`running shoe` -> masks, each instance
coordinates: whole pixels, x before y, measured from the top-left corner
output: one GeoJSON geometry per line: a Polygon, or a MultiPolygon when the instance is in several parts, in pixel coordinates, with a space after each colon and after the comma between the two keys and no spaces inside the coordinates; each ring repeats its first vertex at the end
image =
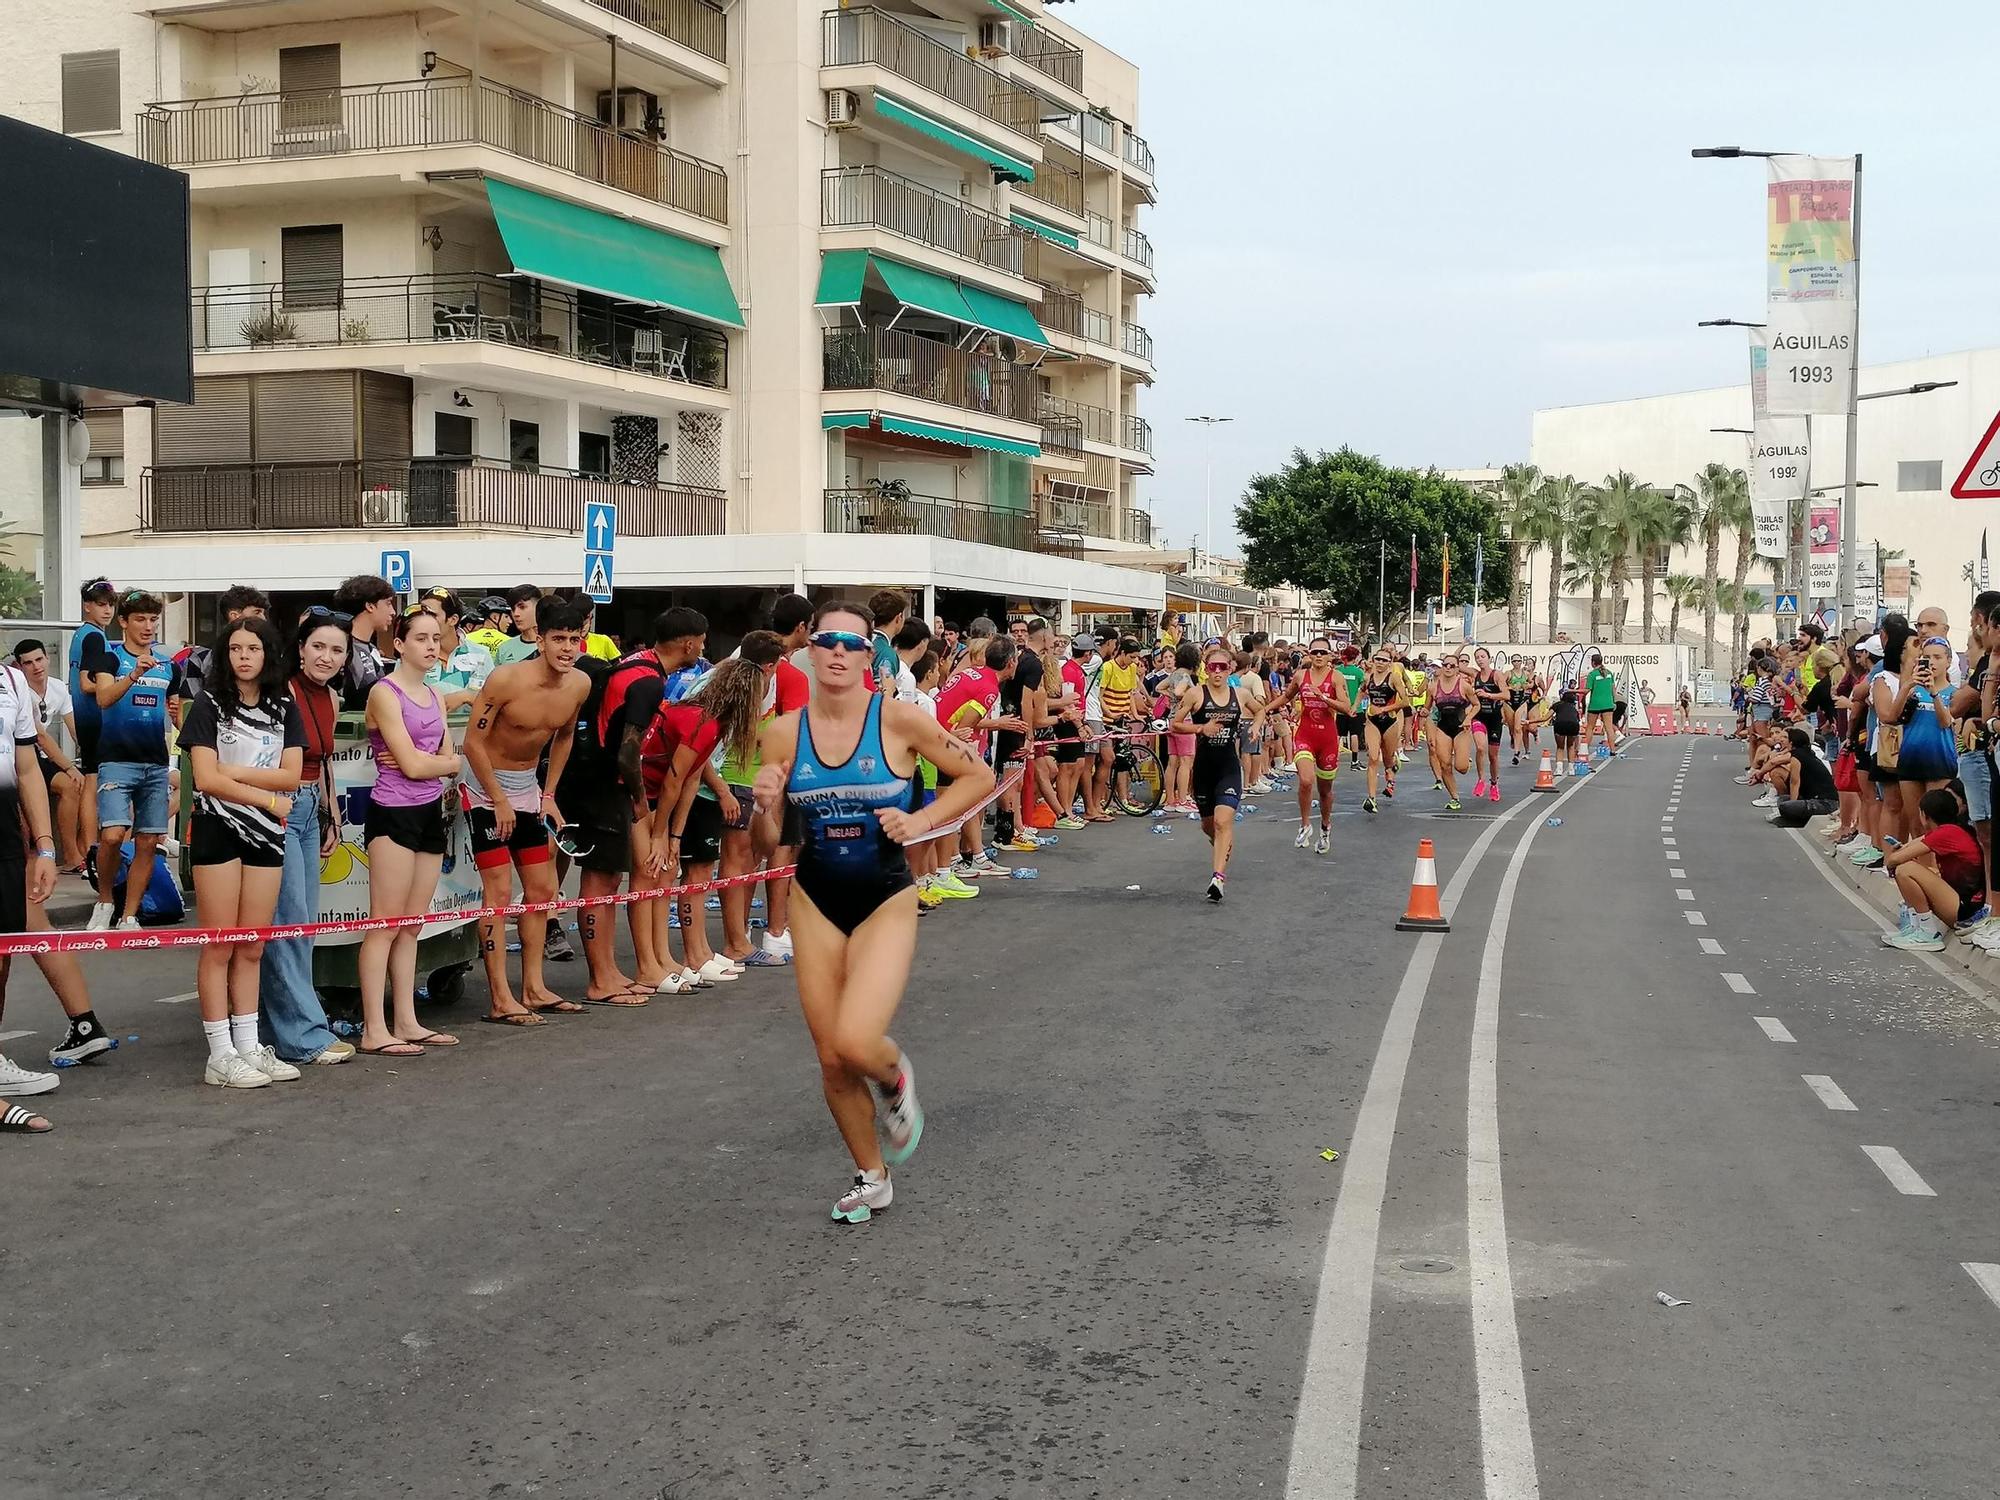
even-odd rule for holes
{"type": "Polygon", "coordinates": [[[1496,782],[1489,785],[1489,800],[1497,804],[1501,799],[1500,788],[1496,782]]]}
{"type": "Polygon", "coordinates": [[[1512,754],[1511,764],[1517,767],[1520,763],[1520,755],[1517,751],[1512,754]]]}
{"type": "Polygon", "coordinates": [[[1395,794],[1395,784],[1393,778],[1386,778],[1383,793],[1385,797],[1392,798],[1395,794]]]}
{"type": "Polygon", "coordinates": [[[1991,906],[1984,903],[1969,912],[1963,912],[1954,923],[1954,931],[1962,935],[1969,933],[1987,920],[1992,915],[1991,906]]]}
{"type": "Polygon", "coordinates": [[[940,905],[946,899],[929,877],[918,881],[917,890],[921,909],[928,910],[940,905]]]}
{"type": "Polygon", "coordinates": [[[1914,926],[1883,938],[1884,946],[1905,951],[1928,952],[1942,951],[1946,945],[1944,935],[1927,927],[1914,926]]]}
{"type": "Polygon", "coordinates": [[[1351,757],[1350,763],[1351,769],[1358,771],[1362,769],[1362,763],[1361,759],[1358,755],[1351,757]]]}
{"type": "Polygon", "coordinates": [[[256,1048],[240,1052],[238,1054],[273,1082],[298,1081],[302,1076],[298,1067],[279,1058],[271,1046],[262,1045],[256,1048]]]}
{"type": "Polygon", "coordinates": [[[269,1075],[243,1055],[233,1051],[207,1061],[204,1074],[204,1083],[227,1088],[246,1089],[268,1087],[272,1081],[269,1075]]]}
{"type": "Polygon", "coordinates": [[[971,881],[979,879],[984,872],[970,859],[962,855],[948,867],[948,874],[961,881],[971,881]]]}
{"type": "Polygon", "coordinates": [[[545,958],[560,962],[574,961],[577,956],[567,929],[559,922],[552,921],[547,930],[545,945],[545,958]]]}
{"type": "Polygon", "coordinates": [[[1069,816],[1065,816],[1056,820],[1053,826],[1066,831],[1073,831],[1082,829],[1088,826],[1082,819],[1069,816]]]}
{"type": "Polygon", "coordinates": [[[1752,784],[1751,776],[1748,772],[1737,775],[1733,779],[1737,784],[1746,786],[1752,784]]]}
{"type": "Polygon", "coordinates": [[[112,1050],[115,1044],[99,1024],[92,1020],[71,1021],[65,1039],[48,1053],[52,1064],[78,1064],[112,1050]]]}
{"type": "Polygon", "coordinates": [[[1864,844],[1856,852],[1849,856],[1852,863],[1859,867],[1870,868],[1881,864],[1885,856],[1880,849],[1871,844],[1864,844]]]}
{"type": "Polygon", "coordinates": [[[22,1068],[4,1056],[0,1056],[0,1097],[29,1096],[52,1092],[59,1086],[60,1078],[56,1073],[35,1071],[22,1068]]]}
{"type": "Polygon", "coordinates": [[[965,899],[976,898],[979,894],[977,887],[958,878],[952,870],[947,869],[935,873],[932,878],[932,889],[944,899],[965,899]]]}
{"type": "Polygon", "coordinates": [[[116,925],[115,930],[135,932],[141,930],[141,925],[136,916],[128,916],[121,919],[116,925]]]}
{"type": "Polygon", "coordinates": [[[1859,837],[1858,830],[1849,830],[1834,839],[1833,843],[1836,848],[1848,847],[1859,837]]]}
{"type": "Polygon", "coordinates": [[[1376,814],[1379,810],[1376,799],[1372,796],[1364,799],[1363,807],[1365,812],[1372,814],[1376,814]]]}
{"type": "Polygon", "coordinates": [[[971,863],[973,868],[982,876],[994,875],[1005,876],[1010,873],[1009,868],[993,860],[990,853],[983,850],[971,863]]]}
{"type": "Polygon", "coordinates": [[[1488,789],[1488,784],[1483,777],[1476,780],[1475,787],[1473,794],[1475,800],[1485,800],[1488,789]]]}
{"type": "Polygon", "coordinates": [[[1213,903],[1219,903],[1224,899],[1226,879],[1224,872],[1217,871],[1213,873],[1206,890],[1207,899],[1213,903]]]}
{"type": "Polygon", "coordinates": [[[1447,800],[1445,806],[1445,810],[1450,811],[1458,811],[1462,810],[1462,805],[1456,798],[1447,800]]]}
{"type": "Polygon", "coordinates": [[[107,902],[95,902],[92,906],[85,930],[93,932],[110,930],[114,919],[114,910],[112,904],[107,902]]]}
{"type": "Polygon", "coordinates": [[[914,1091],[914,1069],[906,1053],[899,1058],[900,1077],[894,1089],[879,1089],[878,1118],[886,1162],[892,1166],[904,1163],[918,1148],[926,1119],[914,1091]]]}
{"type": "Polygon", "coordinates": [[[789,932],[782,934],[773,934],[766,930],[760,943],[764,951],[772,953],[788,960],[793,957],[793,942],[789,932]]]}
{"type": "Polygon", "coordinates": [[[1770,789],[1752,802],[1752,807],[1768,808],[1776,806],[1778,799],[1774,789],[1770,789]]]}
{"type": "Polygon", "coordinates": [[[1323,826],[1317,837],[1315,848],[1318,855],[1327,855],[1330,851],[1330,830],[1323,826]]]}
{"type": "Polygon", "coordinates": [[[835,1202],[831,1216],[834,1222],[863,1223],[870,1219],[874,1211],[890,1206],[894,1194],[887,1169],[879,1173],[856,1173],[852,1187],[835,1202]]]}
{"type": "Polygon", "coordinates": [[[1295,848],[1303,849],[1307,848],[1312,839],[1312,830],[1310,824],[1302,824],[1295,840],[1295,848]]]}
{"type": "Polygon", "coordinates": [[[1031,853],[1039,849],[1040,845],[1030,838],[1024,835],[1017,835],[1014,839],[1003,843],[998,843],[995,847],[1001,850],[1010,852],[1031,853]]]}
{"type": "Polygon", "coordinates": [[[1434,779],[1432,791],[1441,791],[1445,790],[1443,783],[1440,779],[1434,779]]]}

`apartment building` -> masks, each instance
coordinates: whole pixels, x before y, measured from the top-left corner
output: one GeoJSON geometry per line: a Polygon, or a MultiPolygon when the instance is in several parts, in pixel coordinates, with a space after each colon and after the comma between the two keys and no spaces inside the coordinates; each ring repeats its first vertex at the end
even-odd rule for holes
{"type": "Polygon", "coordinates": [[[1153,250],[1141,223],[1156,193],[1153,154],[1137,131],[1138,72],[1032,0],[906,0],[838,6],[767,0],[463,0],[422,9],[392,0],[25,0],[0,22],[15,63],[0,84],[0,109],[185,171],[191,190],[195,403],[93,418],[84,518],[86,570],[194,596],[248,578],[280,592],[311,593],[406,549],[418,584],[578,579],[584,504],[616,500],[620,602],[694,591],[898,584],[928,590],[937,608],[1025,604],[1080,613],[1160,609],[1165,599],[1140,488],[1151,469],[1151,432],[1139,408],[1155,367],[1141,301],[1154,290],[1153,250]]]}

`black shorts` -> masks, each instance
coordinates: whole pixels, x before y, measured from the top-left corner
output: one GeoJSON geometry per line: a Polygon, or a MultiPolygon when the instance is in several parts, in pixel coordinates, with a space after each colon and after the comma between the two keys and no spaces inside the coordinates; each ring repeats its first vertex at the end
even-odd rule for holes
{"type": "Polygon", "coordinates": [[[566,821],[565,840],[580,851],[572,856],[579,868],[597,874],[623,876],[630,869],[631,851],[632,806],[615,780],[601,792],[586,793],[566,775],[557,792],[558,805],[566,821]]]}
{"type": "Polygon", "coordinates": [[[1085,751],[1079,726],[1066,721],[1059,723],[1054,732],[1053,755],[1059,765],[1076,764],[1084,759],[1085,751]]]}
{"type": "Polygon", "coordinates": [[[1338,735],[1343,738],[1360,735],[1363,731],[1363,716],[1359,714],[1336,714],[1336,727],[1338,735]]]}
{"type": "Polygon", "coordinates": [[[1012,732],[1002,731],[997,733],[995,742],[998,764],[1003,769],[1014,760],[1026,746],[1026,737],[1012,732]]]}
{"type": "Polygon", "coordinates": [[[283,868],[284,848],[282,840],[274,844],[245,835],[219,815],[197,811],[192,817],[189,844],[191,864],[198,866],[212,866],[238,861],[250,868],[283,868]]]}
{"type": "Polygon", "coordinates": [[[76,763],[80,772],[86,776],[95,774],[97,770],[98,733],[97,729],[87,729],[79,725],[77,732],[77,750],[76,763]]]}
{"type": "Polygon", "coordinates": [[[1557,715],[1550,720],[1553,734],[1560,739],[1573,739],[1579,736],[1581,729],[1580,721],[1576,717],[1557,715]]]}
{"type": "Polygon", "coordinates": [[[719,860],[723,821],[719,801],[697,794],[692,801],[680,844],[680,858],[683,863],[712,865],[719,860]]]}
{"type": "Polygon", "coordinates": [[[442,796],[434,800],[414,806],[388,806],[370,801],[364,828],[364,844],[372,844],[377,838],[385,838],[414,854],[442,856],[446,850],[446,835],[442,796]]]}
{"type": "Polygon", "coordinates": [[[21,854],[18,842],[8,839],[6,848],[0,848],[0,933],[16,934],[28,932],[27,907],[27,859],[21,854]]]}
{"type": "Polygon", "coordinates": [[[503,840],[498,833],[494,809],[474,805],[468,811],[468,826],[475,867],[482,869],[506,866],[510,862],[523,865],[547,862],[551,857],[548,827],[541,814],[516,811],[510,836],[503,840]]]}
{"type": "Polygon", "coordinates": [[[1232,754],[1225,759],[1223,753],[1200,754],[1198,746],[1191,773],[1191,793],[1201,816],[1211,816],[1219,807],[1238,808],[1242,797],[1241,760],[1232,754]]]}

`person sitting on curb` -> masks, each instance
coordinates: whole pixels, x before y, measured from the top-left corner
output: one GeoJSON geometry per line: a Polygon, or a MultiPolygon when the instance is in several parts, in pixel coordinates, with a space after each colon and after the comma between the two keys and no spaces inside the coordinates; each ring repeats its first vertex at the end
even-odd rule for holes
{"type": "Polygon", "coordinates": [[[1883,866],[1892,873],[1905,906],[1898,931],[1881,936],[1885,946],[1912,951],[1942,951],[1948,927],[1965,934],[1989,917],[1982,854],[1957,797],[1946,788],[1926,792],[1918,803],[1919,834],[1886,856],[1883,866]]]}

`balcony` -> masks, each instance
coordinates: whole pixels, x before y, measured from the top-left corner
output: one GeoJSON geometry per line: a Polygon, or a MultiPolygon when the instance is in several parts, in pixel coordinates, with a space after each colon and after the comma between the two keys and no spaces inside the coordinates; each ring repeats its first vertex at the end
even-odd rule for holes
{"type": "Polygon", "coordinates": [[[825,491],[825,531],[845,535],[922,535],[1074,558],[1081,557],[1080,536],[1049,530],[1033,511],[1009,509],[933,496],[909,494],[899,486],[888,485],[871,488],[825,491]]]}
{"type": "Polygon", "coordinates": [[[1128,321],[1123,328],[1121,346],[1124,352],[1150,364],[1154,359],[1152,338],[1144,327],[1128,321]]]}
{"type": "Polygon", "coordinates": [[[1139,545],[1154,546],[1154,528],[1153,519],[1148,512],[1134,508],[1127,510],[1122,519],[1120,534],[1122,540],[1139,545]]]}
{"type": "Polygon", "coordinates": [[[1150,456],[1153,452],[1153,434],[1149,423],[1136,415],[1126,414],[1120,420],[1120,445],[1129,450],[1141,451],[1150,456]]]}
{"type": "Polygon", "coordinates": [[[1038,96],[1016,87],[1006,76],[971,59],[883,11],[871,7],[827,12],[823,16],[823,64],[828,67],[873,64],[1030,140],[1035,140],[1040,111],[1038,96]]]}
{"type": "MultiPolygon", "coordinates": [[[[1117,415],[1109,409],[1045,394],[1040,397],[1041,420],[1046,430],[1053,428],[1063,429],[1073,434],[1073,443],[1092,442],[1109,445],[1115,441],[1114,435],[1117,429],[1117,415]]],[[[1081,451],[1071,448],[1063,451],[1081,451]]]]}
{"type": "Polygon", "coordinates": [[[1143,137],[1128,129],[1125,134],[1123,144],[1123,159],[1148,177],[1155,176],[1155,160],[1152,150],[1143,137]]]}
{"type": "Polygon", "coordinates": [[[601,368],[650,374],[714,389],[728,388],[728,339],[712,329],[642,307],[524,277],[467,273],[343,279],[339,282],[271,283],[196,288],[191,303],[191,344],[196,354],[237,353],[281,348],[481,341],[539,352],[601,368]]]}
{"type": "Polygon", "coordinates": [[[1013,185],[1015,193],[1041,202],[1075,216],[1082,217],[1084,193],[1081,173],[1046,156],[1037,168],[1034,180],[1013,185]]]}
{"type": "MultiPolygon", "coordinates": [[[[722,224],[728,221],[728,183],[723,169],[641,135],[615,131],[590,117],[489,81],[449,78],[350,86],[331,90],[151,104],[137,119],[137,154],[150,162],[183,170],[207,166],[480,144],[722,224]]],[[[626,0],[644,9],[658,0],[626,0]]]]}
{"type": "Polygon", "coordinates": [[[829,228],[876,227],[1018,277],[1024,274],[1027,235],[1005,220],[975,208],[958,199],[877,167],[864,166],[828,169],[822,173],[822,226],[829,228]]]}
{"type": "Polygon", "coordinates": [[[1115,251],[1117,238],[1117,226],[1108,218],[1093,211],[1086,211],[1084,215],[1086,223],[1085,238],[1107,251],[1115,251]]]}
{"type": "Polygon", "coordinates": [[[1082,89],[1084,55],[1082,49],[1041,27],[1028,27],[1017,23],[1013,53],[1016,59],[1053,80],[1079,93],[1082,89]]]}
{"type": "Polygon", "coordinates": [[[142,477],[140,530],[151,533],[358,530],[446,527],[580,534],[588,501],[615,502],[622,536],[717,536],[725,531],[726,497],[722,491],[674,485],[614,484],[599,475],[467,457],[440,457],[403,460],[185,466],[148,469],[142,477]]]}
{"type": "Polygon", "coordinates": [[[727,62],[724,12],[705,0],[590,0],[598,7],[664,37],[682,44],[718,62],[727,62]]]}
{"type": "Polygon", "coordinates": [[[1087,111],[1080,119],[1080,132],[1084,141],[1109,155],[1114,151],[1114,133],[1112,121],[1108,117],[1087,111]]]}
{"type": "Polygon", "coordinates": [[[1122,253],[1126,259],[1140,264],[1150,272],[1154,263],[1154,252],[1149,239],[1143,232],[1133,228],[1128,228],[1122,231],[1122,253]]]}
{"type": "Polygon", "coordinates": [[[825,390],[879,390],[933,402],[1010,421],[1037,423],[1037,389],[1030,369],[907,332],[876,328],[843,328],[826,331],[822,353],[825,390]]]}
{"type": "Polygon", "coordinates": [[[1088,307],[1074,290],[1053,283],[1036,281],[1043,291],[1043,302],[1037,312],[1037,320],[1044,329],[1068,334],[1077,338],[1107,346],[1112,345],[1112,321],[1109,315],[1088,307]]]}
{"type": "Polygon", "coordinates": [[[1112,538],[1116,528],[1116,506],[1109,501],[1051,496],[1044,503],[1047,524],[1052,528],[1098,538],[1112,538]]]}

